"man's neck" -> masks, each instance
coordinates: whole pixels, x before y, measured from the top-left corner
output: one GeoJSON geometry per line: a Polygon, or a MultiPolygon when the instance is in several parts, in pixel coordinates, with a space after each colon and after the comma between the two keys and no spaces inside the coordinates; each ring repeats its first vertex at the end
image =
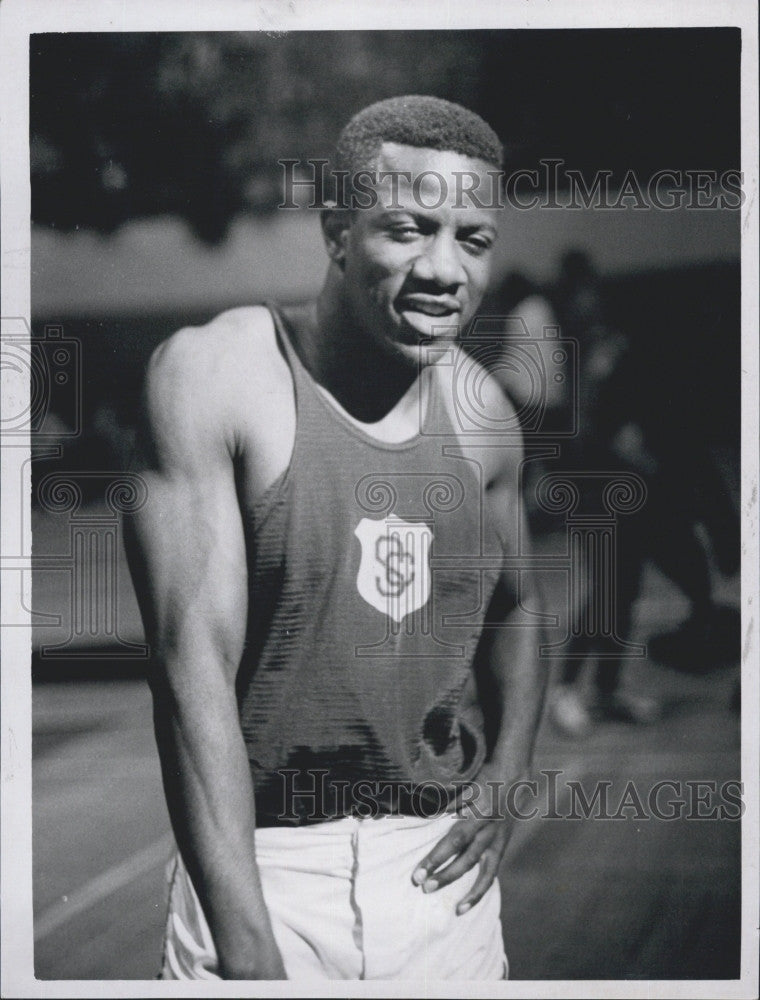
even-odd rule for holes
{"type": "MultiPolygon", "coordinates": [[[[308,307],[289,311],[293,324],[296,349],[303,364],[318,384],[330,394],[350,416],[361,423],[374,424],[386,417],[409,392],[419,373],[407,360],[395,357],[369,342],[367,337],[358,334],[350,315],[327,287],[315,303],[308,307]]],[[[414,399],[409,406],[410,412],[419,413],[419,403],[414,399]]]]}

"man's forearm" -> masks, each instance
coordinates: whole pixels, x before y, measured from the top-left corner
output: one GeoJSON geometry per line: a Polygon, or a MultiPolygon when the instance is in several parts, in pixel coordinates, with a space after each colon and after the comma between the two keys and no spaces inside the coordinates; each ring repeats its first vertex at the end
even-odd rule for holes
{"type": "Polygon", "coordinates": [[[489,758],[491,769],[511,781],[525,776],[530,766],[536,734],[541,716],[547,680],[546,668],[539,658],[540,632],[533,626],[512,624],[520,610],[515,608],[506,614],[502,623],[495,631],[489,647],[486,666],[495,702],[494,708],[497,719],[497,729],[489,758]]]}
{"type": "MultiPolygon", "coordinates": [[[[490,620],[490,639],[477,663],[482,708],[486,714],[493,713],[486,722],[489,755],[460,805],[461,822],[454,825],[417,865],[411,879],[429,893],[457,880],[477,863],[480,869],[475,881],[457,904],[457,914],[464,914],[481,900],[496,876],[514,827],[514,817],[509,807],[510,789],[528,774],[543,702],[547,676],[538,656],[539,636],[534,628],[511,625],[518,614],[512,604],[498,623],[495,613],[490,620]]],[[[500,605],[506,596],[506,587],[495,594],[495,602],[500,605]]]]}
{"type": "Polygon", "coordinates": [[[184,699],[171,691],[165,683],[153,682],[154,718],[168,806],[180,850],[202,904],[218,954],[221,974],[226,978],[242,979],[275,978],[281,965],[263,895],[255,855],[255,809],[251,776],[232,692],[226,697],[184,699]]]}

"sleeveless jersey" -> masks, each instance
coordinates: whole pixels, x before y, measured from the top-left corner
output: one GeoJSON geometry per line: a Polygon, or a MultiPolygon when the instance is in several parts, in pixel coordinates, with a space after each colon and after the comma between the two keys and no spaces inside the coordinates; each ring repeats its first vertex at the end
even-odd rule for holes
{"type": "Polygon", "coordinates": [[[458,783],[475,776],[487,750],[473,664],[485,616],[499,573],[494,555],[503,552],[497,531],[486,519],[481,466],[463,454],[437,377],[431,378],[426,410],[415,437],[399,444],[380,442],[358,427],[322,394],[296,354],[283,316],[269,306],[294,382],[296,414],[295,444],[288,468],[255,504],[248,527],[250,604],[246,648],[238,676],[239,714],[254,783],[258,825],[320,821],[341,815],[417,811],[423,802],[428,815],[444,809],[458,783]]]}

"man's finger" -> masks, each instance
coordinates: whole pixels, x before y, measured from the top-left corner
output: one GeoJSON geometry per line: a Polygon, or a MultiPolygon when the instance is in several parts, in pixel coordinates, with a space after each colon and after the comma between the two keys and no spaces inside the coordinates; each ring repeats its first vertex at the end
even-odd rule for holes
{"type": "Polygon", "coordinates": [[[412,875],[413,884],[420,885],[427,879],[429,873],[435,870],[451,858],[457,856],[466,849],[477,833],[477,827],[465,821],[457,821],[450,831],[445,835],[421,861],[412,875]]]}
{"type": "Polygon", "coordinates": [[[498,860],[496,854],[487,848],[482,854],[480,860],[480,872],[470,889],[457,905],[456,910],[456,915],[462,915],[479,902],[491,885],[496,875],[498,868],[498,860]]]}
{"type": "Polygon", "coordinates": [[[447,885],[453,882],[475,866],[480,860],[484,852],[493,843],[493,828],[480,824],[476,829],[475,835],[467,847],[444,868],[439,868],[423,885],[423,891],[429,892],[447,885]]]}
{"type": "Polygon", "coordinates": [[[481,840],[475,839],[468,848],[444,868],[435,872],[433,878],[426,881],[423,885],[423,892],[430,892],[450,884],[470,870],[479,862],[484,849],[484,845],[481,840]]]}

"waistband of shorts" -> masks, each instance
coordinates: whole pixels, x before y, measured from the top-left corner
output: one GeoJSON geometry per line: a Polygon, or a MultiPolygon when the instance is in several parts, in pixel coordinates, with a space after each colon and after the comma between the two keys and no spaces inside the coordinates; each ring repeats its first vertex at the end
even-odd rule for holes
{"type": "Polygon", "coordinates": [[[268,814],[267,812],[256,810],[256,828],[284,828],[303,827],[321,825],[338,822],[342,819],[351,818],[364,820],[379,819],[408,819],[431,820],[454,814],[456,810],[452,808],[433,811],[412,810],[400,811],[363,811],[359,809],[346,812],[329,814],[285,816],[268,814]]]}

